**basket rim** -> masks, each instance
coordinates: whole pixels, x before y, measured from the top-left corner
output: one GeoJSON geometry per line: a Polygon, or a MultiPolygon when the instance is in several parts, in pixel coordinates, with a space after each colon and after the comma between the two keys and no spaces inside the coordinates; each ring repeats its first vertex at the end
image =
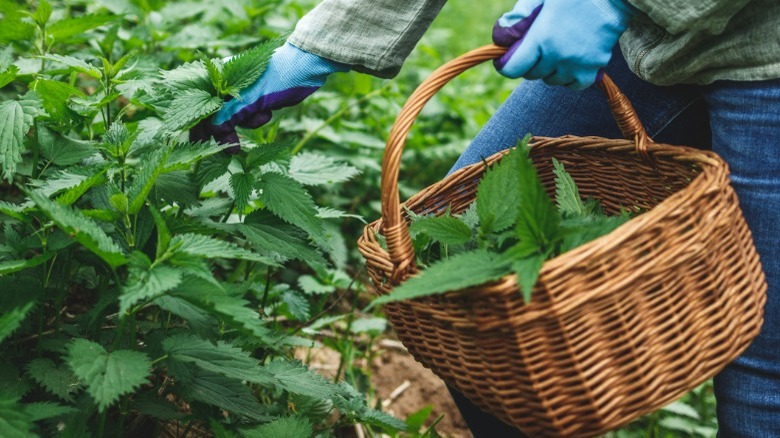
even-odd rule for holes
{"type": "MultiPolygon", "coordinates": [[[[714,152],[681,146],[653,142],[648,145],[649,156],[655,160],[670,160],[698,165],[699,171],[687,186],[671,194],[649,210],[631,219],[609,233],[550,259],[544,262],[539,275],[540,282],[555,271],[578,261],[606,252],[640,233],[648,224],[662,220],[665,216],[665,212],[684,207],[689,202],[688,197],[693,194],[701,194],[730,183],[727,163],[714,152]]],[[[532,148],[552,146],[552,142],[571,141],[570,147],[576,147],[580,141],[588,144],[588,150],[600,150],[619,153],[635,153],[635,144],[632,140],[618,139],[611,139],[595,136],[579,136],[568,135],[559,137],[532,137],[528,145],[532,148]]],[[[469,297],[476,300],[486,297],[496,297],[497,287],[485,287],[489,285],[498,285],[512,282],[512,289],[518,289],[515,274],[510,274],[497,280],[479,285],[443,293],[439,298],[453,297],[468,293],[469,297]]],[[[484,162],[478,162],[459,169],[441,180],[419,191],[401,204],[400,208],[405,209],[411,204],[420,202],[437,193],[440,188],[475,166],[484,166],[484,162]]],[[[383,236],[383,219],[379,218],[365,226],[359,242],[366,242],[366,232],[375,232],[383,236]]],[[[576,308],[593,297],[583,294],[578,298],[563,303],[568,311],[576,308]]],[[[432,297],[423,297],[419,299],[403,301],[411,306],[429,311],[427,303],[432,297]]],[[[484,160],[492,165],[510,150],[505,148],[484,160]]],[[[411,275],[390,278],[388,282],[393,289],[406,281],[411,275]]],[[[413,275],[421,269],[415,264],[409,274],[413,275]]],[[[518,321],[514,324],[504,321],[509,325],[526,324],[526,321],[518,321]]],[[[487,331],[496,327],[478,327],[487,331]]],[[[508,295],[509,291],[501,291],[497,293],[508,295]]],[[[389,257],[387,250],[383,248],[383,252],[389,257]]]]}

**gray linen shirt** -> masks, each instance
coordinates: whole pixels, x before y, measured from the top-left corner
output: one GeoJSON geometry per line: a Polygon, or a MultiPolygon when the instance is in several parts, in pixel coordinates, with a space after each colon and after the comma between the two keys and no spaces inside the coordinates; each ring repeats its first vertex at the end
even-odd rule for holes
{"type": "MultiPolygon", "coordinates": [[[[760,80],[780,78],[780,0],[627,0],[642,12],[631,24],[620,40],[621,48],[632,70],[646,81],[661,85],[684,83],[707,84],[717,80],[760,80]]],[[[330,59],[355,66],[355,70],[386,78],[396,76],[404,61],[447,0],[325,0],[301,20],[290,38],[290,42],[304,50],[330,59]]],[[[510,7],[513,0],[503,0],[510,7]]]]}

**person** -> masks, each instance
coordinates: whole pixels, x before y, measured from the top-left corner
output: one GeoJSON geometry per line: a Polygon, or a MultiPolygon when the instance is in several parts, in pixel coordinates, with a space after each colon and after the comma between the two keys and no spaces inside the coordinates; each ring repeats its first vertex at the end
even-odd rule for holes
{"type": "MultiPolygon", "coordinates": [[[[453,170],[473,163],[514,144],[528,132],[541,136],[592,135],[614,138],[621,136],[594,81],[603,68],[632,101],[650,136],[659,142],[712,148],[730,164],[732,182],[760,255],[769,287],[763,329],[748,349],[714,378],[719,437],[780,437],[780,234],[775,231],[780,229],[780,3],[773,0],[703,0],[689,3],[676,0],[520,0],[494,24],[493,41],[510,49],[495,64],[498,71],[508,77],[529,79],[521,83],[458,159],[453,170]]],[[[285,45],[276,51],[264,75],[230,102],[209,122],[199,125],[195,136],[213,136],[223,143],[238,143],[235,126],[255,128],[269,121],[273,110],[298,103],[322,86],[329,74],[354,70],[385,78],[393,77],[446,0],[325,0],[301,20],[285,45]]],[[[478,409],[456,392],[452,393],[475,436],[518,436],[518,432],[478,409]]]]}

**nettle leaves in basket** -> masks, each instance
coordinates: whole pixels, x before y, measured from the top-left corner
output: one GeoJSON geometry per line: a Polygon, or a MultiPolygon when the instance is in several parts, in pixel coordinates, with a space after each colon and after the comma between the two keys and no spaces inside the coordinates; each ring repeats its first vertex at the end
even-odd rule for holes
{"type": "Polygon", "coordinates": [[[577,185],[562,163],[553,158],[556,194],[555,201],[548,195],[529,156],[528,136],[487,171],[478,187],[476,200],[460,215],[452,215],[449,209],[438,215],[424,216],[408,211],[411,218],[410,230],[422,272],[396,287],[390,294],[377,298],[370,306],[460,290],[484,284],[514,273],[525,301],[529,302],[542,266],[545,261],[608,233],[627,221],[630,215],[607,216],[598,200],[592,199],[582,200],[577,185]]]}

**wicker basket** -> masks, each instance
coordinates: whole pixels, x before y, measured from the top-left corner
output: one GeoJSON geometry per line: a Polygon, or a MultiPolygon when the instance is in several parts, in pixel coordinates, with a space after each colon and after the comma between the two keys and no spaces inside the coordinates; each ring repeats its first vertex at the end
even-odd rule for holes
{"type": "MultiPolygon", "coordinates": [[[[590,137],[533,138],[531,153],[545,187],[554,194],[553,156],[565,164],[577,183],[583,197],[596,197],[613,214],[623,207],[648,209],[611,233],[545,263],[529,305],[523,302],[514,275],[482,286],[438,296],[385,305],[385,311],[400,339],[416,359],[483,409],[532,436],[595,436],[623,425],[674,400],[712,376],[743,351],[760,330],[767,287],[754,244],[729,181],[727,164],[714,153],[651,142],[625,96],[605,76],[600,85],[627,140],[590,137]]],[[[416,272],[415,257],[397,187],[400,159],[407,134],[425,103],[452,78],[473,66],[501,55],[506,49],[488,45],[468,53],[438,69],[412,95],[400,113],[388,140],[382,171],[382,219],[367,226],[358,244],[379,294],[387,293],[416,272]],[[385,236],[387,250],[378,242],[378,235],[385,236]]],[[[462,212],[473,200],[485,166],[481,163],[464,168],[415,195],[404,204],[415,213],[462,212]]],[[[486,160],[491,164],[501,159],[501,152],[486,160]]]]}

